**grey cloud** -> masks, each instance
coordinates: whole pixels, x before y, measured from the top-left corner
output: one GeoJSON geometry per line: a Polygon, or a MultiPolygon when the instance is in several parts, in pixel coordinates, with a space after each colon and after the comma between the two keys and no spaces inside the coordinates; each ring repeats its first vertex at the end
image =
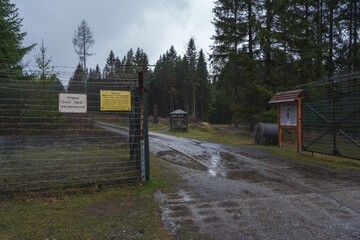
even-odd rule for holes
{"type": "MultiPolygon", "coordinates": [[[[207,50],[214,27],[210,24],[213,2],[208,0],[178,0],[174,1],[164,0],[144,0],[130,1],[108,0],[31,0],[11,0],[19,9],[20,15],[23,19],[23,30],[28,32],[24,44],[40,43],[43,38],[48,49],[48,55],[52,57],[54,65],[69,66],[75,66],[78,62],[71,40],[75,30],[82,19],[86,19],[94,35],[95,42],[92,52],[97,54],[89,58],[87,66],[94,67],[98,63],[102,68],[111,49],[117,56],[122,57],[131,48],[141,47],[149,55],[150,63],[154,64],[160,55],[173,45],[179,53],[183,53],[186,42],[193,36],[198,40],[197,45],[207,50]]],[[[34,56],[38,51],[38,46],[25,58],[34,62],[34,56]]]]}

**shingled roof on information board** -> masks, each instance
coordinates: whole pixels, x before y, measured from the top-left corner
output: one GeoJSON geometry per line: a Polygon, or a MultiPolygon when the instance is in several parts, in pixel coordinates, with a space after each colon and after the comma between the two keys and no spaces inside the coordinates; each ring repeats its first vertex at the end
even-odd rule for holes
{"type": "Polygon", "coordinates": [[[304,98],[302,99],[308,98],[307,94],[305,93],[303,89],[297,89],[299,90],[295,90],[289,91],[276,93],[271,99],[269,102],[270,103],[274,103],[291,102],[295,101],[299,98],[304,98]]]}

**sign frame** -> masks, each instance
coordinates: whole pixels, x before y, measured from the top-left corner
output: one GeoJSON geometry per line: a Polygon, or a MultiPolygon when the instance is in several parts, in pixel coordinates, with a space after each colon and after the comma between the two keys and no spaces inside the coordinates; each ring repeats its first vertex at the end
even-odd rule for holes
{"type": "Polygon", "coordinates": [[[297,98],[296,100],[292,102],[288,102],[278,103],[278,146],[281,150],[282,144],[282,140],[281,131],[283,128],[286,129],[293,129],[297,131],[297,153],[300,153],[302,149],[301,148],[302,137],[301,126],[301,98],[297,98]],[[287,125],[283,125],[281,121],[281,105],[284,104],[288,104],[291,103],[295,106],[296,106],[296,113],[295,118],[296,124],[287,125]]]}
{"type": "Polygon", "coordinates": [[[87,94],[66,93],[65,93],[59,93],[59,99],[58,104],[59,108],[59,112],[66,113],[87,113],[87,94]]]}
{"type": "Polygon", "coordinates": [[[296,127],[298,123],[297,122],[297,103],[295,102],[288,102],[284,103],[280,103],[280,119],[279,119],[281,127],[282,126],[294,126],[296,127]]]}
{"type": "Polygon", "coordinates": [[[100,90],[100,111],[131,111],[131,91],[110,90],[100,90]]]}

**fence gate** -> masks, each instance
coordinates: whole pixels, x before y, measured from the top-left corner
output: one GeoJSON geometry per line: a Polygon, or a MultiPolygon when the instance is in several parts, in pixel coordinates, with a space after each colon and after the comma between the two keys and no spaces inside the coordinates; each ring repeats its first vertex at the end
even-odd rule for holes
{"type": "Polygon", "coordinates": [[[311,97],[311,99],[302,100],[302,145],[304,151],[316,152],[357,159],[360,159],[360,78],[359,74],[353,74],[334,78],[326,79],[320,82],[310,84],[306,86],[306,91],[311,97]]]}
{"type": "Polygon", "coordinates": [[[149,178],[147,143],[146,111],[146,100],[144,103],[143,73],[134,69],[115,75],[101,76],[100,72],[92,72],[88,74],[83,70],[78,68],[73,72],[63,70],[51,75],[45,75],[32,72],[0,70],[0,196],[16,195],[47,191],[53,192],[86,189],[95,189],[99,191],[104,187],[122,185],[149,178]],[[66,81],[70,78],[68,86],[63,86],[60,80],[66,81]]]}

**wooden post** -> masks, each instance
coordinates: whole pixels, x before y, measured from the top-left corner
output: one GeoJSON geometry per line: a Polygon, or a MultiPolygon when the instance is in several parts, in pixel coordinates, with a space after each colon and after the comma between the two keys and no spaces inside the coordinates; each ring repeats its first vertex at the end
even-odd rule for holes
{"type": "Polygon", "coordinates": [[[301,120],[302,120],[301,113],[301,98],[297,98],[297,153],[301,153],[302,147],[302,137],[301,120]]]}
{"type": "Polygon", "coordinates": [[[281,150],[281,143],[282,139],[281,138],[281,131],[280,116],[280,103],[278,103],[278,146],[281,150]]]}

